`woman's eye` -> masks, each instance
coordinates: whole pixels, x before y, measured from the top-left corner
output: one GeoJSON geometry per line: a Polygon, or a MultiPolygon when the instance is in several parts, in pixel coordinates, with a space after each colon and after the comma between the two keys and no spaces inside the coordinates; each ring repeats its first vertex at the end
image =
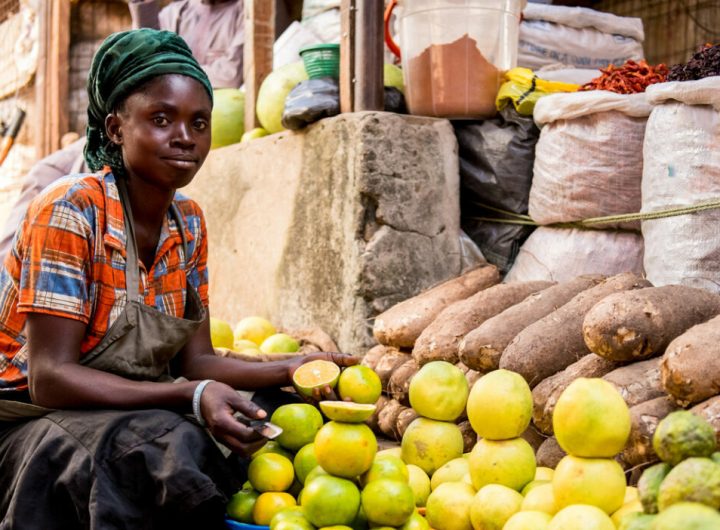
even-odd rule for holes
{"type": "Polygon", "coordinates": [[[153,122],[158,126],[163,127],[169,124],[168,119],[163,116],[157,116],[153,118],[153,122]]]}

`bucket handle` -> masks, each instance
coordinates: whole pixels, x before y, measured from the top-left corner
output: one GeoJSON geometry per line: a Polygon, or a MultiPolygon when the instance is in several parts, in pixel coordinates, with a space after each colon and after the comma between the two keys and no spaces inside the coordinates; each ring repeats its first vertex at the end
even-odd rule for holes
{"type": "Polygon", "coordinates": [[[385,42],[391,52],[399,59],[401,59],[401,52],[399,48],[393,39],[390,30],[390,21],[392,13],[397,4],[397,0],[391,0],[387,6],[385,10],[384,17],[384,26],[385,42]]]}

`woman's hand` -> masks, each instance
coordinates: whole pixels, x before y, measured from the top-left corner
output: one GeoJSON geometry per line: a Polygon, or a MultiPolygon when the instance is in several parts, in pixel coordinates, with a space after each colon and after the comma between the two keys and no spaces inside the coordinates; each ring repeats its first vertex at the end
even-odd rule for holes
{"type": "Polygon", "coordinates": [[[249,427],[240,422],[233,416],[237,411],[250,419],[263,419],[267,417],[267,413],[252,402],[242,397],[231,387],[223,383],[215,381],[208,384],[202,393],[200,403],[201,414],[207,424],[207,428],[214,437],[233,451],[243,456],[249,456],[265,444],[266,439],[249,427]]]}
{"type": "MultiPolygon", "coordinates": [[[[341,368],[350,366],[360,363],[360,358],[352,355],[334,352],[320,352],[301,356],[289,360],[289,379],[292,381],[293,374],[301,365],[314,360],[324,360],[332,362],[341,368]]],[[[316,401],[327,400],[337,400],[338,398],[331,387],[328,385],[323,388],[319,388],[313,389],[312,399],[316,401]]]]}

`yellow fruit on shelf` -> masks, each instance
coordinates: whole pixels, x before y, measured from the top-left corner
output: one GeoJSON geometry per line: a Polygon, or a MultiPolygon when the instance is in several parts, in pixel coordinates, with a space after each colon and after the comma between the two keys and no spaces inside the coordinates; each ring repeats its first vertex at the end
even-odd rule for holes
{"type": "Polygon", "coordinates": [[[553,517],[546,530],[615,530],[615,526],[609,516],[599,508],[590,505],[576,504],[562,509],[553,517]]]}
{"type": "Polygon", "coordinates": [[[619,527],[626,515],[633,513],[643,513],[643,507],[640,501],[636,499],[636,500],[630,502],[625,504],[611,515],[611,519],[616,526],[619,527]]]}
{"type": "Polygon", "coordinates": [[[310,443],[302,447],[295,455],[293,462],[296,477],[299,482],[304,485],[308,475],[314,468],[318,466],[314,451],[314,444],[310,443]]]}
{"type": "Polygon", "coordinates": [[[461,481],[465,475],[469,473],[469,460],[463,457],[458,457],[446,463],[434,472],[431,479],[431,489],[434,490],[441,484],[445,482],[454,482],[461,481]]]}
{"type": "Polygon", "coordinates": [[[354,365],[343,370],[339,377],[337,385],[338,394],[342,400],[349,400],[356,403],[369,404],[375,404],[381,395],[382,388],[380,378],[371,368],[361,365],[354,365]]]}
{"type": "Polygon", "coordinates": [[[470,510],[471,523],[474,529],[487,530],[502,530],[505,524],[511,516],[520,511],[523,498],[518,492],[512,489],[501,485],[494,484],[490,484],[485,486],[478,491],[473,499],[470,510]]]}
{"type": "Polygon", "coordinates": [[[226,513],[231,519],[248,524],[253,523],[253,509],[256,501],[260,494],[259,492],[251,489],[243,489],[234,494],[230,499],[226,508],[226,513]]]}
{"type": "Polygon", "coordinates": [[[292,462],[287,458],[275,453],[264,453],[252,459],[248,468],[248,478],[254,489],[260,492],[279,492],[286,491],[292,484],[294,477],[294,470],[292,462]]]}
{"type": "Polygon", "coordinates": [[[569,455],[561,460],[557,466],[552,481],[553,491],[558,507],[562,508],[575,504],[583,504],[596,506],[608,514],[615,512],[622,506],[625,494],[626,481],[623,469],[614,459],[593,459],[576,457],[569,455]]]}
{"type": "Polygon", "coordinates": [[[623,450],[630,433],[631,423],[629,410],[623,398],[618,391],[611,383],[599,378],[580,378],[572,382],[560,395],[553,412],[553,426],[555,435],[560,446],[570,455],[591,458],[611,458],[623,450]]]}
{"type": "Polygon", "coordinates": [[[251,316],[244,318],[238,322],[234,330],[234,337],[235,341],[242,340],[249,340],[259,347],[265,339],[277,332],[273,324],[266,319],[258,316],[251,316]]]}
{"type": "Polygon", "coordinates": [[[426,505],[426,518],[431,527],[435,530],[473,530],[470,513],[473,500],[475,496],[475,490],[468,484],[461,482],[449,482],[440,485],[437,489],[431,492],[426,505]]]}
{"type": "Polygon", "coordinates": [[[404,434],[401,442],[402,460],[407,464],[413,464],[418,466],[430,476],[440,467],[451,460],[462,456],[464,445],[462,433],[457,425],[453,423],[434,420],[420,417],[416,419],[409,425],[404,434]]]}
{"type": "Polygon", "coordinates": [[[549,524],[553,516],[543,512],[531,511],[521,511],[511,516],[509,520],[505,524],[502,530],[547,530],[549,524]]]}
{"type": "Polygon", "coordinates": [[[540,511],[552,515],[558,512],[560,508],[557,504],[554,494],[552,484],[548,482],[537,487],[528,492],[522,502],[522,511],[540,511]]]}
{"type": "Polygon", "coordinates": [[[424,507],[431,492],[431,486],[430,479],[427,474],[418,466],[411,464],[407,464],[406,466],[409,476],[408,483],[413,491],[416,505],[418,507],[424,507]]]}
{"type": "Polygon", "coordinates": [[[370,469],[377,451],[377,441],[374,434],[366,424],[341,423],[332,421],[325,424],[318,432],[314,440],[316,458],[320,466],[330,474],[353,479],[370,469]]]}
{"type": "Polygon", "coordinates": [[[360,493],[354,483],[349,480],[329,475],[318,476],[318,477],[307,483],[302,496],[302,506],[308,519],[314,526],[319,527],[338,525],[351,525],[356,518],[360,504],[360,493]]]}
{"type": "Polygon", "coordinates": [[[546,467],[537,467],[535,476],[533,480],[544,480],[551,481],[554,473],[554,470],[550,468],[546,467]]]}
{"type": "Polygon", "coordinates": [[[525,485],[532,481],[536,470],[535,454],[531,446],[522,437],[513,439],[496,441],[483,439],[478,441],[471,453],[469,461],[471,478],[475,489],[479,490],[487,484],[500,484],[518,491],[522,490],[525,485]]]}
{"type": "Polygon", "coordinates": [[[223,348],[232,349],[234,340],[232,327],[225,321],[211,316],[210,321],[210,327],[211,341],[213,348],[223,348]]]}
{"type": "Polygon", "coordinates": [[[398,480],[402,482],[408,483],[409,479],[409,472],[407,466],[399,457],[391,455],[381,455],[377,453],[369,470],[361,476],[361,484],[365,485],[370,482],[375,480],[384,479],[398,480]]]}
{"type": "Polygon", "coordinates": [[[297,505],[294,497],[288,493],[284,492],[266,492],[259,495],[253,508],[253,520],[256,525],[261,525],[265,526],[269,525],[272,519],[277,513],[286,508],[297,505]]]}
{"type": "Polygon", "coordinates": [[[347,423],[362,423],[372,416],[376,409],[375,404],[368,404],[356,403],[345,401],[321,401],[319,405],[322,412],[329,420],[347,423]]]}
{"type": "Polygon", "coordinates": [[[396,480],[384,479],[378,479],[368,483],[361,492],[361,500],[364,513],[371,525],[397,527],[403,525],[409,518],[415,510],[415,500],[412,490],[407,483],[396,480]]]}
{"type": "Polygon", "coordinates": [[[433,361],[424,365],[411,379],[408,393],[411,406],[420,416],[441,421],[453,421],[464,412],[468,397],[469,387],[463,372],[453,364],[443,361],[433,361]]]}
{"type": "Polygon", "coordinates": [[[324,360],[314,360],[305,363],[298,367],[293,374],[293,384],[296,390],[301,394],[307,397],[312,397],[313,390],[318,389],[322,389],[326,387],[335,388],[340,374],[340,369],[335,363],[324,360]]]}
{"type": "Polygon", "coordinates": [[[528,427],[532,416],[533,406],[532,393],[525,379],[520,375],[511,371],[501,369],[488,373],[477,380],[470,392],[467,402],[467,415],[473,429],[479,437],[489,440],[505,440],[519,437],[528,427]]]}
{"type": "Polygon", "coordinates": [[[284,333],[275,333],[264,340],[260,345],[260,351],[267,354],[274,353],[294,353],[299,350],[300,346],[297,340],[290,336],[284,333]]]}
{"type": "Polygon", "coordinates": [[[277,441],[273,440],[269,440],[259,449],[251,455],[251,458],[254,458],[263,454],[270,453],[275,453],[280,455],[292,461],[294,457],[292,453],[284,449],[277,441]]]}

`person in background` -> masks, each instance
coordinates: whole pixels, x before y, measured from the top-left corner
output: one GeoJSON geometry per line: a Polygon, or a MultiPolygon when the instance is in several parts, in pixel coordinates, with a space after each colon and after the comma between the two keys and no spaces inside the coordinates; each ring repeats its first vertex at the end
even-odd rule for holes
{"type": "Polygon", "coordinates": [[[308,360],[324,359],[345,367],[357,363],[357,358],[337,353],[318,353],[281,361],[257,363],[216,356],[210,342],[206,227],[200,207],[176,191],[190,183],[208,155],[213,92],[208,79],[183,40],[172,32],[144,29],[113,34],[104,41],[94,58],[88,79],[89,109],[85,160],[93,173],[67,176],[40,194],[31,203],[0,274],[0,519],[4,528],[61,529],[221,529],[228,496],[246,479],[234,470],[214,441],[245,457],[265,443],[246,421],[267,418],[268,411],[238,394],[235,390],[276,389],[290,385],[294,371],[308,360]]]}

